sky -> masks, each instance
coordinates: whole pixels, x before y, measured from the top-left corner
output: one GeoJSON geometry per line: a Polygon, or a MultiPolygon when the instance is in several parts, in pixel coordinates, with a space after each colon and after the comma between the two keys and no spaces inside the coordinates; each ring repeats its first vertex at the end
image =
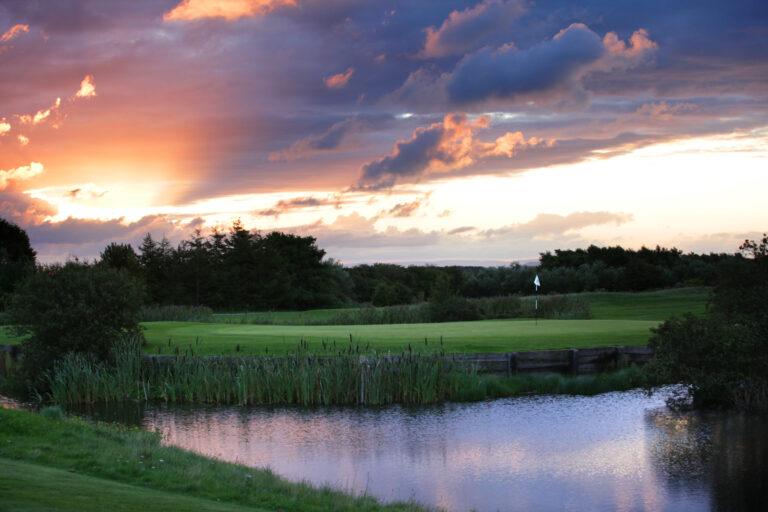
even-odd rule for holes
{"type": "Polygon", "coordinates": [[[755,239],[768,229],[768,2],[757,0],[624,0],[481,0],[128,0],[0,0],[0,217],[24,227],[41,262],[96,258],[109,242],[138,244],[147,233],[179,243],[199,228],[205,236],[216,229],[227,232],[237,218],[249,229],[265,233],[275,230],[315,237],[328,256],[349,265],[368,263],[500,265],[535,260],[541,252],[600,245],[677,247],[685,252],[736,252],[744,238],[755,239]]]}

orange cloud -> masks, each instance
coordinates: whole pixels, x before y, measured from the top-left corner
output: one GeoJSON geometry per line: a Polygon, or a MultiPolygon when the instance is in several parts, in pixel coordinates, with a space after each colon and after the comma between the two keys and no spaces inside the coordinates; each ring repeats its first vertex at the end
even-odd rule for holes
{"type": "Polygon", "coordinates": [[[85,98],[97,96],[95,86],[93,83],[93,75],[87,75],[81,82],[80,88],[74,97],[79,98],[85,98]]]}
{"type": "Polygon", "coordinates": [[[38,162],[32,162],[27,166],[23,166],[13,169],[7,170],[0,170],[0,190],[4,190],[8,185],[9,181],[14,181],[30,179],[31,178],[42,173],[44,169],[42,164],[38,162]]]}
{"type": "Polygon", "coordinates": [[[0,36],[0,42],[4,43],[9,41],[16,37],[20,34],[24,32],[29,32],[29,26],[25,25],[17,24],[0,36]]]}
{"type": "Polygon", "coordinates": [[[263,16],[281,6],[296,6],[296,0],[184,0],[170,11],[164,14],[163,19],[167,21],[185,21],[209,18],[223,18],[227,20],[234,20],[246,17],[254,17],[263,16]]]}
{"type": "Polygon", "coordinates": [[[3,136],[11,130],[11,124],[7,122],[5,118],[3,118],[0,122],[0,136],[3,136]]]}
{"type": "Polygon", "coordinates": [[[30,141],[30,139],[22,134],[19,134],[17,137],[18,140],[21,145],[24,146],[28,145],[30,141]]]}
{"type": "Polygon", "coordinates": [[[18,116],[21,123],[24,124],[30,124],[35,125],[43,122],[49,119],[59,108],[61,104],[61,99],[59,96],[50,108],[44,110],[40,110],[33,115],[27,114],[18,116]]]}
{"type": "Polygon", "coordinates": [[[415,177],[431,172],[455,171],[471,166],[483,160],[495,157],[504,157],[511,158],[522,149],[539,146],[551,147],[556,141],[535,137],[525,138],[522,132],[507,132],[491,142],[483,142],[476,137],[479,131],[489,129],[490,116],[482,115],[472,120],[464,113],[452,113],[446,115],[443,120],[426,127],[420,127],[415,130],[412,139],[396,141],[393,153],[373,161],[363,166],[363,172],[358,187],[373,190],[390,187],[401,177],[415,177]]]}
{"type": "Polygon", "coordinates": [[[337,74],[332,76],[323,78],[324,84],[329,88],[334,89],[338,89],[343,88],[347,84],[354,72],[354,68],[349,67],[346,72],[337,74]]]}

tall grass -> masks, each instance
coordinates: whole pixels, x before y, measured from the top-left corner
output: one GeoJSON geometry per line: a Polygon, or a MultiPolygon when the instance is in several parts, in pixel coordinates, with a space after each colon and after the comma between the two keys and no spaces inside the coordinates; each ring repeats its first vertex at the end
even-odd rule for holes
{"type": "Polygon", "coordinates": [[[623,390],[643,385],[640,370],[634,367],[610,374],[571,377],[558,375],[505,377],[478,374],[476,369],[456,362],[441,352],[426,354],[409,351],[396,355],[359,356],[350,344],[343,352],[335,344],[327,346],[327,355],[312,354],[303,341],[294,353],[284,357],[256,357],[226,358],[185,356],[161,358],[142,358],[136,340],[125,340],[116,346],[111,363],[100,363],[83,356],[71,354],[58,362],[48,377],[52,402],[63,405],[114,401],[159,399],[171,403],[231,404],[252,405],[257,404],[340,405],[427,404],[448,401],[467,401],[516,395],[523,393],[558,393],[593,394],[611,390],[623,390]]]}

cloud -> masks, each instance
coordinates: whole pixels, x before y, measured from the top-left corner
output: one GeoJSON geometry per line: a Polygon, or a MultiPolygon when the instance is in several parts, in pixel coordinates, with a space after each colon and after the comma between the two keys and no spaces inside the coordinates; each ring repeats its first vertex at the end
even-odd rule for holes
{"type": "Polygon", "coordinates": [[[247,17],[256,17],[263,16],[282,6],[293,6],[297,4],[296,0],[184,0],[171,10],[163,15],[163,21],[186,21],[209,18],[222,18],[226,20],[235,20],[247,17]]]}
{"type": "Polygon", "coordinates": [[[399,179],[416,177],[431,171],[450,171],[465,168],[490,157],[512,157],[525,148],[543,145],[551,146],[553,142],[534,137],[526,139],[521,132],[507,132],[489,143],[476,139],[477,132],[488,128],[489,116],[479,116],[474,121],[464,114],[455,113],[446,115],[443,121],[424,127],[417,128],[410,140],[397,140],[393,153],[364,165],[358,185],[359,189],[376,190],[393,186],[399,179]]]}
{"type": "Polygon", "coordinates": [[[4,186],[0,188],[0,217],[13,220],[13,222],[23,227],[36,223],[42,222],[45,218],[58,214],[57,208],[53,205],[44,200],[31,197],[20,189],[14,179],[6,182],[4,186]]]}
{"type": "Polygon", "coordinates": [[[18,134],[17,137],[18,142],[21,146],[25,146],[29,144],[30,140],[30,139],[22,134],[18,134]]]}
{"type": "Polygon", "coordinates": [[[596,212],[584,211],[569,214],[565,216],[554,214],[542,213],[538,214],[529,222],[514,224],[498,228],[482,231],[481,234],[486,237],[511,236],[509,235],[528,237],[549,237],[555,235],[561,235],[567,232],[594,225],[600,225],[614,223],[619,226],[635,219],[632,214],[601,211],[596,212]]]}
{"type": "Polygon", "coordinates": [[[451,74],[446,79],[446,88],[450,101],[460,104],[485,101],[491,99],[517,100],[519,96],[553,94],[557,96],[577,96],[585,94],[581,80],[590,72],[627,69],[638,66],[650,60],[658,45],[649,39],[648,31],[641,29],[632,34],[629,46],[614,33],[610,32],[602,39],[584,24],[574,23],[554,36],[551,40],[524,49],[508,44],[497,49],[485,48],[462,59],[451,74]]]}
{"type": "Polygon", "coordinates": [[[454,235],[459,234],[466,233],[477,230],[477,228],[472,226],[464,226],[452,229],[447,232],[450,235],[454,235]]]}
{"type": "Polygon", "coordinates": [[[11,181],[27,180],[44,172],[44,168],[42,164],[38,162],[32,162],[27,166],[21,166],[14,169],[6,170],[0,170],[0,190],[6,189],[11,181]]]}
{"type": "Polygon", "coordinates": [[[4,43],[9,41],[13,39],[22,33],[28,32],[30,26],[26,25],[17,24],[8,30],[0,36],[0,43],[4,43]]]}
{"type": "Polygon", "coordinates": [[[424,47],[418,56],[426,58],[440,58],[455,55],[461,55],[482,45],[486,38],[490,35],[506,32],[510,29],[511,22],[522,14],[526,8],[521,0],[510,0],[505,2],[500,0],[484,0],[473,7],[469,7],[461,11],[453,11],[437,30],[433,26],[426,29],[427,36],[424,47]]]}
{"type": "Polygon", "coordinates": [[[340,73],[327,77],[323,77],[323,82],[325,86],[331,89],[340,89],[346,86],[355,71],[353,67],[349,67],[344,73],[340,73]]]}
{"type": "Polygon", "coordinates": [[[659,102],[654,102],[646,103],[639,107],[635,113],[640,115],[660,118],[665,119],[669,118],[673,116],[691,113],[697,110],[698,106],[696,104],[684,102],[668,103],[664,100],[659,102]]]}
{"type": "MultiPolygon", "coordinates": [[[[17,24],[12,27],[0,36],[0,43],[6,43],[10,41],[19,35],[29,30],[29,26],[25,25],[17,24]]],[[[0,54],[4,53],[7,50],[12,47],[10,45],[0,44],[0,54]]]]}
{"type": "Polygon", "coordinates": [[[341,204],[345,203],[340,196],[321,198],[317,198],[310,196],[279,200],[275,205],[268,209],[256,212],[257,215],[264,216],[272,216],[277,217],[282,214],[304,209],[311,209],[326,206],[332,206],[339,208],[341,204]]]}
{"type": "MultiPolygon", "coordinates": [[[[34,114],[28,114],[16,115],[21,124],[34,126],[42,123],[51,122],[55,128],[59,128],[61,123],[61,116],[59,115],[62,105],[61,97],[58,97],[49,108],[39,110],[34,114]]],[[[82,80],[78,91],[69,98],[70,102],[79,99],[90,98],[96,96],[96,93],[92,75],[87,75],[82,80]]]]}
{"type": "Polygon", "coordinates": [[[398,203],[393,207],[380,213],[380,216],[387,216],[399,218],[403,218],[412,217],[417,210],[428,203],[428,200],[432,193],[433,192],[428,192],[423,197],[410,202],[398,203]]]}
{"type": "Polygon", "coordinates": [[[341,121],[334,123],[327,131],[320,135],[312,136],[296,141],[287,149],[273,152],[269,154],[269,161],[292,161],[308,157],[319,152],[326,152],[339,148],[343,139],[350,131],[361,128],[362,124],[354,118],[348,118],[341,121]]]}
{"type": "Polygon", "coordinates": [[[0,136],[3,136],[7,134],[11,129],[11,124],[7,122],[6,118],[2,118],[1,120],[0,118],[0,136]]]}
{"type": "Polygon", "coordinates": [[[20,123],[28,125],[36,125],[56,118],[56,115],[61,105],[61,99],[59,96],[48,109],[42,110],[42,109],[33,115],[29,114],[20,115],[18,116],[20,123]]]}
{"type": "Polygon", "coordinates": [[[80,88],[74,96],[74,98],[87,98],[97,96],[94,83],[93,82],[93,75],[86,75],[81,82],[80,88]]]}

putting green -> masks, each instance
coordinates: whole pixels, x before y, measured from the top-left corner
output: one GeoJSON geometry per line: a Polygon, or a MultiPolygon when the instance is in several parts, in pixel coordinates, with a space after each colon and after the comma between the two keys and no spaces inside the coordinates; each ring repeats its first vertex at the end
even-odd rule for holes
{"type": "Polygon", "coordinates": [[[172,354],[177,347],[181,353],[191,349],[196,355],[231,354],[279,354],[295,350],[301,339],[309,343],[312,350],[320,351],[323,341],[345,348],[349,346],[351,337],[353,346],[366,353],[406,350],[409,346],[418,351],[439,349],[441,337],[445,351],[459,353],[487,353],[523,350],[556,349],[618,345],[645,345],[651,334],[650,329],[658,325],[658,320],[526,320],[489,320],[487,321],[413,324],[337,326],[289,326],[176,322],[154,322],[145,324],[148,344],[145,350],[149,353],[172,354]]]}

